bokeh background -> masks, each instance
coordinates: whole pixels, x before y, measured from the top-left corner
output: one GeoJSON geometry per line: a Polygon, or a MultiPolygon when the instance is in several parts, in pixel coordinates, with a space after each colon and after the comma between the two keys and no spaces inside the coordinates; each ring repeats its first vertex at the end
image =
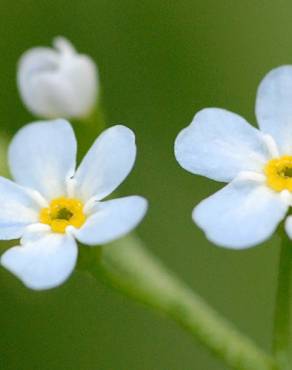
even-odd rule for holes
{"type": "MultiPolygon", "coordinates": [[[[173,142],[179,130],[188,124],[197,110],[209,106],[223,107],[241,114],[255,124],[254,105],[257,86],[263,76],[272,68],[282,64],[292,64],[292,1],[238,0],[122,0],[19,0],[15,1],[1,1],[0,24],[0,137],[12,135],[19,127],[33,119],[25,109],[18,96],[15,79],[16,64],[21,53],[32,46],[49,44],[54,36],[63,35],[69,38],[81,52],[90,54],[98,63],[103,87],[103,98],[108,124],[124,123],[136,131],[139,151],[136,168],[120,189],[121,194],[142,194],[150,200],[150,211],[138,231],[154,253],[216,308],[266,349],[270,347],[278,254],[278,242],[275,236],[268,243],[246,251],[230,251],[211,245],[191,221],[190,214],[194,205],[223,185],[189,174],[178,166],[173,157],[173,142]]],[[[29,291],[1,267],[0,272],[0,369],[9,370],[221,370],[225,368],[196,343],[193,338],[171,321],[127,299],[80,272],[75,272],[69,281],[60,288],[44,292],[29,291]]]]}

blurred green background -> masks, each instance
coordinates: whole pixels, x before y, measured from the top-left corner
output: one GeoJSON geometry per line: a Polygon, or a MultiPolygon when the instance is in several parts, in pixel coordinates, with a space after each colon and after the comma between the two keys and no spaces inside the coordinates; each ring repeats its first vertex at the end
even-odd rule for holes
{"type": "MultiPolygon", "coordinates": [[[[173,142],[179,130],[188,124],[197,110],[209,106],[223,107],[239,113],[254,123],[254,104],[257,85],[263,76],[272,68],[282,64],[292,64],[292,1],[236,0],[147,0],[143,2],[131,0],[50,0],[43,1],[19,0],[15,1],[1,1],[0,30],[0,126],[2,135],[10,135],[32,118],[22,105],[17,92],[15,80],[16,63],[21,53],[32,46],[49,44],[54,36],[63,35],[69,38],[81,52],[90,54],[98,63],[103,87],[104,106],[108,124],[123,123],[134,129],[137,135],[139,153],[135,169],[119,190],[122,195],[137,193],[146,196],[150,201],[150,211],[138,231],[154,253],[221,312],[266,349],[270,347],[278,254],[277,237],[263,245],[249,250],[236,252],[215,247],[209,243],[191,220],[190,215],[194,205],[222,185],[191,175],[178,166],[173,157],[173,142]]],[[[75,272],[69,281],[60,288],[44,292],[27,291],[14,277],[0,268],[0,370],[221,370],[225,369],[177,325],[112,291],[80,272],[75,272]]]]}

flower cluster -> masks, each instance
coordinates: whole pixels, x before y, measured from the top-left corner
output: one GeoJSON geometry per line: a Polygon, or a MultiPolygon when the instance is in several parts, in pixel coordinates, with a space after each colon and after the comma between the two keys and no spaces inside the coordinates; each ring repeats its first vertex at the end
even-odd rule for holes
{"type": "MultiPolygon", "coordinates": [[[[47,118],[59,118],[51,121],[41,121],[25,126],[15,136],[9,148],[9,163],[14,182],[0,176],[0,240],[20,239],[19,245],[7,250],[1,257],[1,264],[17,276],[28,287],[35,289],[47,289],[58,285],[65,281],[74,269],[78,255],[77,241],[90,246],[106,244],[130,232],[143,218],[147,209],[147,201],[139,196],[131,196],[115,199],[107,199],[128,175],[134,164],[136,153],[135,136],[131,130],[121,125],[114,126],[104,131],[96,140],[76,170],[77,143],[72,128],[64,118],[84,118],[93,111],[98,94],[98,79],[96,66],[88,56],[78,54],[70,42],[62,38],[57,38],[54,43],[55,49],[45,48],[35,48],[25,53],[19,62],[18,75],[18,86],[24,103],[32,113],[47,118]]],[[[271,71],[260,84],[257,95],[256,112],[260,130],[248,124],[246,120],[231,112],[217,108],[207,108],[197,113],[191,124],[180,132],[175,142],[175,156],[181,166],[192,173],[205,176],[228,184],[215,194],[204,200],[193,210],[193,219],[205,232],[208,239],[218,245],[236,249],[247,248],[262,242],[269,238],[286,215],[288,209],[292,204],[292,66],[284,66],[271,71]]],[[[292,239],[292,216],[287,216],[285,223],[286,232],[292,239]]]]}

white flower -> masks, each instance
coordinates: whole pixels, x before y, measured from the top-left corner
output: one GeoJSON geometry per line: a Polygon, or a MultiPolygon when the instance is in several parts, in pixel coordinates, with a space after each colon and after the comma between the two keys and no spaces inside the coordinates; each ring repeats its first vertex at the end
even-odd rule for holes
{"type": "Polygon", "coordinates": [[[9,149],[9,163],[12,174],[16,182],[0,177],[0,239],[5,240],[21,238],[20,245],[7,250],[1,257],[1,264],[17,276],[27,286],[33,289],[46,289],[57,286],[66,280],[74,268],[77,257],[77,245],[75,238],[83,244],[92,245],[101,245],[112,241],[131,231],[141,220],[146,213],[147,203],[143,197],[135,196],[100,201],[113,192],[132,170],[136,154],[135,138],[133,132],[125,126],[118,125],[104,131],[97,139],[75,172],[77,143],[72,128],[67,121],[59,119],[54,121],[33,123],[22,128],[13,139],[9,149]]]}
{"type": "MultiPolygon", "coordinates": [[[[285,216],[292,203],[292,66],[283,66],[271,71],[262,81],[257,92],[256,107],[256,114],[260,130],[251,126],[241,117],[226,110],[215,108],[205,109],[196,114],[191,125],[181,131],[175,142],[175,155],[181,166],[190,172],[208,177],[214,180],[230,183],[224,188],[200,203],[193,211],[193,219],[205,232],[208,239],[216,244],[235,249],[246,248],[262,242],[271,236],[280,222],[285,216]]],[[[292,239],[292,216],[288,216],[285,225],[286,232],[292,239]]]]}
{"type": "Polygon", "coordinates": [[[78,54],[70,42],[64,38],[59,37],[54,40],[54,49],[43,47],[39,47],[28,50],[21,58],[18,65],[17,78],[19,91],[24,103],[31,112],[38,116],[46,118],[82,118],[88,116],[93,109],[96,102],[98,90],[98,80],[96,64],[86,55],[78,54]]]}

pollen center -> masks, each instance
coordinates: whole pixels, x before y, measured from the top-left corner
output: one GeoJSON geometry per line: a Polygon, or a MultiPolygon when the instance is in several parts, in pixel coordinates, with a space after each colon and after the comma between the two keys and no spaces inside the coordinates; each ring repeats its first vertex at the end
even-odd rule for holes
{"type": "Polygon", "coordinates": [[[83,212],[83,203],[79,200],[74,198],[70,198],[60,197],[52,200],[48,208],[42,208],[40,212],[39,219],[41,223],[47,224],[51,226],[52,231],[59,233],[65,233],[66,228],[71,225],[77,228],[81,227],[85,221],[86,218],[83,212]]]}
{"type": "Polygon", "coordinates": [[[279,192],[285,190],[292,191],[292,156],[285,156],[273,159],[268,162],[265,168],[265,173],[267,177],[267,184],[274,190],[279,192]]]}

